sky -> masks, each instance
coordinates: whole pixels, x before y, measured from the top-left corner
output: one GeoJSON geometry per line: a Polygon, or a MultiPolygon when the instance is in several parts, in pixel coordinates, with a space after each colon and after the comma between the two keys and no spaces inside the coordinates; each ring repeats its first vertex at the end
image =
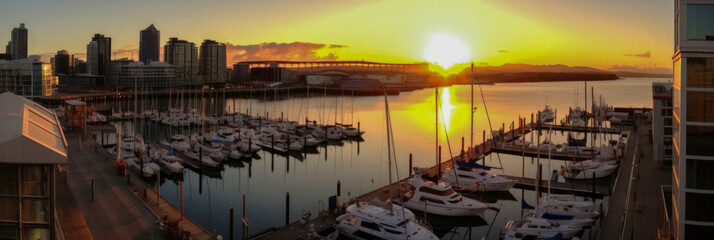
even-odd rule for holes
{"type": "Polygon", "coordinates": [[[63,48],[83,59],[86,46],[93,34],[100,33],[112,38],[112,47],[117,58],[138,58],[139,31],[153,23],[161,33],[161,46],[172,36],[199,44],[206,38],[227,43],[227,65],[246,60],[358,60],[401,63],[428,61],[447,67],[460,62],[474,62],[478,65],[496,66],[508,63],[545,64],[560,64],[608,69],[620,66],[647,68],[670,68],[673,51],[673,0],[466,0],[462,1],[388,0],[299,0],[248,0],[244,1],[212,0],[195,1],[181,0],[68,0],[64,1],[0,0],[0,44],[5,45],[13,28],[24,22],[29,31],[29,55],[43,55],[43,61],[63,48]]]}

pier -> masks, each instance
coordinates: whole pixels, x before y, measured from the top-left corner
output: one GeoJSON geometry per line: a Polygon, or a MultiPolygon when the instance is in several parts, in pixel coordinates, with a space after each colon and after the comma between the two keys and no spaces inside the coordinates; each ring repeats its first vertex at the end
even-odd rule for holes
{"type": "MultiPolygon", "coordinates": [[[[315,219],[306,223],[299,221],[293,222],[283,227],[266,229],[249,237],[249,239],[267,240],[278,239],[306,239],[311,232],[319,233],[332,228],[336,215],[326,210],[315,219]]],[[[524,130],[512,126],[510,131],[495,136],[495,140],[490,139],[464,151],[473,156],[484,155],[498,153],[504,153],[516,155],[522,155],[521,146],[514,146],[510,142],[522,137],[521,131],[526,134],[537,128],[535,124],[524,124],[524,130]]],[[[572,194],[589,198],[596,198],[601,199],[613,193],[610,185],[603,185],[597,183],[609,180],[588,180],[561,182],[551,181],[551,192],[559,194],[572,194]]],[[[388,201],[390,189],[403,192],[408,190],[400,185],[412,176],[411,174],[405,178],[392,184],[378,188],[353,198],[357,201],[370,201],[377,199],[384,201],[388,201]]],[[[515,188],[534,190],[540,185],[540,192],[545,192],[549,179],[547,174],[539,183],[537,179],[513,176],[501,175],[516,182],[515,188]]],[[[451,159],[443,161],[429,168],[427,175],[439,175],[441,170],[452,167],[454,161],[463,158],[463,155],[458,155],[451,159]]],[[[567,153],[557,153],[553,150],[552,159],[571,160],[582,160],[592,158],[591,156],[585,156],[567,153]]],[[[461,192],[464,196],[477,199],[487,195],[498,195],[498,192],[461,192]]],[[[536,157],[538,150],[527,147],[524,156],[536,157]]],[[[546,159],[548,156],[547,151],[541,151],[541,158],[546,159]]],[[[621,133],[610,128],[611,133],[621,133]]],[[[567,127],[564,131],[570,131],[567,127]]],[[[593,127],[588,129],[594,131],[593,127]]],[[[631,154],[632,150],[627,152],[631,154]]]]}

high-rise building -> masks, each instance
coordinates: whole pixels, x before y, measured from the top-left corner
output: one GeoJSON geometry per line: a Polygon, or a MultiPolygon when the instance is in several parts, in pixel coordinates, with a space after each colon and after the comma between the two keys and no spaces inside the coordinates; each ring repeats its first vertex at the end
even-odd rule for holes
{"type": "Polygon", "coordinates": [[[100,75],[105,76],[107,73],[107,67],[111,59],[111,38],[106,37],[100,34],[95,34],[90,42],[87,46],[87,63],[88,73],[94,75],[100,75]]]}
{"type": "Polygon", "coordinates": [[[164,60],[165,62],[175,66],[176,70],[176,84],[181,85],[201,85],[203,84],[198,82],[196,77],[198,73],[199,64],[198,59],[198,50],[194,43],[183,40],[179,40],[178,38],[170,38],[164,47],[164,60]]]}
{"type": "Polygon", "coordinates": [[[203,76],[205,84],[216,84],[225,83],[227,78],[226,63],[226,49],[225,44],[206,39],[201,45],[200,50],[200,55],[199,74],[203,76]]]}
{"type": "Polygon", "coordinates": [[[19,28],[14,28],[11,33],[11,40],[6,48],[7,52],[11,54],[13,59],[24,59],[28,57],[28,31],[25,27],[24,23],[21,23],[19,28]]]}
{"type": "Polygon", "coordinates": [[[75,67],[73,63],[74,59],[73,55],[68,53],[66,50],[62,50],[57,52],[57,53],[52,60],[52,65],[53,75],[64,74],[64,75],[68,75],[70,73],[69,69],[75,67]]]}
{"type": "Polygon", "coordinates": [[[151,24],[150,26],[140,32],[139,60],[139,61],[149,65],[153,61],[159,61],[160,43],[160,32],[151,24]]]}
{"type": "Polygon", "coordinates": [[[153,61],[149,64],[145,64],[142,62],[135,62],[129,59],[123,58],[111,62],[110,67],[110,78],[114,80],[109,84],[115,84],[122,89],[134,89],[136,83],[136,88],[150,90],[170,88],[176,78],[176,71],[174,66],[165,62],[153,61]]]}
{"type": "Polygon", "coordinates": [[[57,78],[52,75],[51,68],[51,64],[41,62],[37,59],[28,58],[28,59],[15,60],[11,61],[0,60],[0,92],[8,91],[29,98],[33,99],[37,97],[50,96],[54,93],[54,89],[57,83],[57,78]]]}
{"type": "Polygon", "coordinates": [[[672,94],[673,118],[673,149],[672,214],[672,230],[677,239],[696,239],[709,238],[714,231],[714,176],[714,106],[714,0],[675,0],[674,17],[675,32],[673,63],[673,90],[672,94]]]}
{"type": "Polygon", "coordinates": [[[672,88],[672,82],[654,82],[652,87],[653,93],[652,129],[653,149],[653,159],[658,167],[671,166],[672,154],[672,88]]]}

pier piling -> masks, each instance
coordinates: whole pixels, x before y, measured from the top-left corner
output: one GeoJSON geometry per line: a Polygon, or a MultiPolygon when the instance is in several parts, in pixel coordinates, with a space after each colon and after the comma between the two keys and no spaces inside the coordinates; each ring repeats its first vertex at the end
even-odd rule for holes
{"type": "Polygon", "coordinates": [[[158,207],[160,203],[159,199],[161,194],[160,193],[160,170],[157,170],[156,173],[156,178],[157,194],[157,198],[156,202],[158,207]]]}
{"type": "Polygon", "coordinates": [[[411,176],[412,169],[413,163],[413,158],[411,152],[409,155],[409,166],[408,173],[409,171],[409,176],[411,176]]]}
{"type": "Polygon", "coordinates": [[[289,192],[286,192],[286,196],[285,197],[286,201],[285,214],[285,226],[289,225],[289,219],[290,219],[289,215],[290,211],[290,199],[289,192]]]}
{"type": "Polygon", "coordinates": [[[233,240],[234,238],[234,216],[234,211],[233,207],[230,207],[229,210],[229,240],[233,240]]]}
{"type": "Polygon", "coordinates": [[[441,148],[440,144],[438,150],[437,167],[437,174],[436,172],[437,181],[437,183],[440,178],[441,168],[441,159],[442,155],[441,152],[441,148]]]}
{"type": "Polygon", "coordinates": [[[95,182],[94,178],[91,179],[92,197],[92,201],[95,201],[95,182]]]}
{"type": "Polygon", "coordinates": [[[341,183],[339,179],[337,182],[337,197],[340,197],[341,195],[341,183]]]}

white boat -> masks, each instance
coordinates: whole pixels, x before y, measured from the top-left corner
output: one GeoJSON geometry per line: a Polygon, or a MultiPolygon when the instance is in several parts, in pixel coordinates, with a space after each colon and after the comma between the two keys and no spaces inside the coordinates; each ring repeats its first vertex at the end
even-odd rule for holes
{"type": "Polygon", "coordinates": [[[462,188],[475,191],[508,191],[515,185],[514,181],[498,175],[494,175],[483,169],[459,167],[455,168],[451,167],[444,170],[442,176],[442,180],[457,188],[462,188]]]}
{"type": "Polygon", "coordinates": [[[539,112],[539,119],[541,123],[550,122],[551,122],[554,120],[555,116],[555,114],[553,110],[547,105],[546,105],[544,110],[539,112]]]}
{"type": "Polygon", "coordinates": [[[548,140],[547,138],[538,146],[541,151],[550,151],[558,149],[558,147],[551,142],[549,138],[548,140]]]}
{"type": "Polygon", "coordinates": [[[358,202],[347,207],[347,213],[337,217],[335,227],[340,234],[355,239],[362,239],[366,240],[377,239],[390,239],[399,240],[403,239],[422,240],[434,240],[438,239],[427,226],[413,219],[406,218],[401,214],[397,214],[382,207],[371,204],[362,204],[358,202]]]}
{"type": "Polygon", "coordinates": [[[602,164],[595,167],[588,167],[584,169],[569,169],[561,166],[561,175],[566,178],[571,179],[594,179],[607,177],[614,173],[618,166],[614,164],[602,164]]]}
{"type": "Polygon", "coordinates": [[[514,140],[513,143],[514,145],[519,147],[524,146],[527,148],[531,145],[531,142],[529,141],[523,141],[523,140],[519,138],[519,139],[514,140]]]}
{"type": "Polygon", "coordinates": [[[184,169],[183,165],[181,163],[181,159],[174,155],[170,155],[167,153],[163,155],[159,161],[165,168],[166,170],[169,174],[182,173],[184,169]]]}
{"type": "Polygon", "coordinates": [[[177,150],[182,152],[186,151],[190,149],[190,144],[186,141],[187,137],[184,135],[180,134],[176,134],[171,137],[171,147],[175,148],[177,150]]]}
{"type": "Polygon", "coordinates": [[[219,163],[211,159],[210,157],[205,155],[200,158],[200,161],[199,158],[199,154],[192,151],[186,151],[185,153],[184,151],[184,155],[190,159],[199,163],[200,164],[207,166],[217,168],[215,167],[219,167],[219,163]]]}
{"type": "Polygon", "coordinates": [[[552,223],[546,220],[538,218],[525,218],[527,219],[513,221],[513,220],[507,222],[502,232],[502,239],[506,236],[534,236],[540,238],[550,238],[560,233],[564,239],[573,238],[581,229],[577,227],[569,225],[563,225],[555,223],[552,223]]]}
{"type": "Polygon", "coordinates": [[[489,207],[479,201],[461,196],[460,194],[454,191],[448,183],[444,182],[435,183],[422,178],[423,171],[417,171],[414,177],[407,180],[407,182],[410,186],[410,191],[406,193],[400,198],[396,199],[394,202],[402,205],[408,208],[426,212],[433,214],[447,216],[476,216],[481,214],[489,207]]]}
{"type": "Polygon", "coordinates": [[[542,219],[551,223],[563,225],[567,225],[582,229],[586,227],[592,226],[594,222],[594,218],[577,218],[570,216],[558,215],[546,213],[536,214],[536,211],[532,211],[524,214],[524,219],[531,218],[542,219]]]}
{"type": "Polygon", "coordinates": [[[563,206],[543,206],[541,210],[545,213],[560,215],[568,216],[572,216],[576,218],[594,218],[600,216],[600,212],[592,209],[588,209],[575,207],[563,206]]]}

